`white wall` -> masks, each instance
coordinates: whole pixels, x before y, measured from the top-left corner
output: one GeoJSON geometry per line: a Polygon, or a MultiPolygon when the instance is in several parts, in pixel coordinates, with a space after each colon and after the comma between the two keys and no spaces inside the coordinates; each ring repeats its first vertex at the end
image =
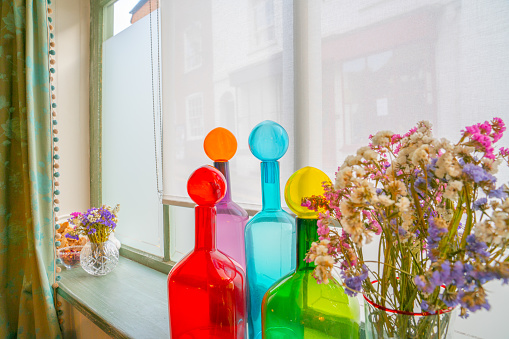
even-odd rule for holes
{"type": "Polygon", "coordinates": [[[54,0],[52,7],[54,12],[53,17],[56,51],[56,76],[55,80],[58,128],[60,164],[59,191],[60,209],[59,216],[64,216],[76,211],[85,211],[90,207],[89,144],[89,43],[90,12],[89,1],[77,0],[54,0]]]}
{"type": "MultiPolygon", "coordinates": [[[[89,142],[89,74],[90,11],[89,1],[81,0],[54,0],[52,5],[55,40],[56,46],[56,76],[55,80],[58,128],[60,164],[59,189],[61,193],[59,197],[61,210],[57,215],[63,217],[75,211],[85,211],[90,207],[89,142]]],[[[87,318],[69,304],[59,297],[63,304],[61,308],[63,312],[63,332],[65,338],[86,338],[103,339],[109,337],[87,318]]]]}

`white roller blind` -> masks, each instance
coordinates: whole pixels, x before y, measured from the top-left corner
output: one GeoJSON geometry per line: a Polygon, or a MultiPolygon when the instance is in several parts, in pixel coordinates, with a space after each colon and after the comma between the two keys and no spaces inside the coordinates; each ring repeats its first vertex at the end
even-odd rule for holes
{"type": "MultiPolygon", "coordinates": [[[[293,58],[292,3],[269,0],[260,1],[242,0],[238,1],[162,1],[163,60],[164,154],[164,188],[165,198],[173,200],[188,199],[186,188],[187,177],[199,166],[212,163],[203,150],[203,139],[209,131],[220,126],[228,129],[237,137],[238,149],[230,164],[233,199],[238,202],[261,205],[259,160],[252,155],[247,144],[249,133],[258,122],[269,119],[279,123],[288,131],[292,145],[294,140],[293,79],[293,58]]],[[[294,150],[292,146],[281,160],[281,180],[282,188],[294,169],[294,150]]]]}
{"type": "MultiPolygon", "coordinates": [[[[433,1],[429,0],[409,1],[391,1],[364,0],[360,1],[323,1],[321,12],[322,90],[323,152],[324,168],[330,174],[342,162],[345,156],[354,152],[360,146],[368,144],[367,136],[381,130],[390,130],[397,133],[404,133],[419,120],[428,120],[433,123],[435,135],[447,138],[452,141],[459,140],[460,130],[466,126],[498,116],[509,122],[509,83],[506,79],[509,75],[509,2],[503,0],[491,1],[433,1]]],[[[507,136],[500,144],[509,144],[507,136]]]]}

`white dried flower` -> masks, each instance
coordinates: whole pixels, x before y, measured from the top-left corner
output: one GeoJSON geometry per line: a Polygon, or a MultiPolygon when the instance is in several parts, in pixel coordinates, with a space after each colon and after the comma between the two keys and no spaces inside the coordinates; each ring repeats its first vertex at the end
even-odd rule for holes
{"type": "Polygon", "coordinates": [[[439,178],[443,178],[447,172],[447,169],[452,165],[453,157],[451,153],[447,152],[438,158],[438,159],[435,166],[436,166],[435,175],[439,178]]]}
{"type": "Polygon", "coordinates": [[[354,207],[351,201],[347,200],[343,200],[340,204],[340,210],[342,215],[346,217],[350,217],[354,215],[356,212],[354,207]]]}
{"type": "Polygon", "coordinates": [[[502,161],[502,159],[492,160],[493,159],[483,158],[482,161],[482,165],[485,170],[489,173],[491,174],[495,174],[498,172],[498,168],[502,161]]]}
{"type": "Polygon", "coordinates": [[[429,153],[430,153],[429,149],[429,145],[425,144],[422,144],[418,149],[413,152],[411,159],[412,163],[416,166],[420,166],[421,164],[422,163],[427,164],[430,162],[429,157],[429,153]]]}
{"type": "Polygon", "coordinates": [[[327,246],[321,244],[317,246],[316,251],[317,255],[326,255],[328,253],[328,249],[327,246]]]}
{"type": "Polygon", "coordinates": [[[399,196],[406,196],[407,194],[407,190],[405,184],[401,181],[397,180],[395,181],[391,181],[386,188],[386,190],[394,194],[392,198],[396,198],[399,196]]]}
{"type": "Polygon", "coordinates": [[[400,212],[401,213],[405,213],[409,211],[410,209],[410,200],[406,197],[401,197],[397,203],[396,204],[400,212]]]}
{"type": "Polygon", "coordinates": [[[373,145],[376,146],[380,146],[384,147],[389,145],[392,137],[394,133],[390,131],[379,131],[371,140],[373,145]]]}
{"type": "Polygon", "coordinates": [[[457,177],[461,176],[462,172],[462,169],[460,165],[455,161],[450,165],[450,166],[446,168],[447,174],[452,177],[457,177]]]}
{"type": "Polygon", "coordinates": [[[340,189],[345,188],[349,185],[351,184],[352,176],[353,176],[353,172],[351,167],[347,166],[340,169],[340,171],[336,173],[335,189],[340,189]]]}
{"type": "Polygon", "coordinates": [[[457,200],[459,196],[458,193],[462,190],[463,186],[463,182],[455,180],[456,181],[453,181],[449,182],[443,195],[446,198],[452,200],[457,200]]]}
{"type": "Polygon", "coordinates": [[[361,167],[357,167],[356,166],[355,171],[357,177],[362,177],[366,175],[366,170],[363,168],[361,167]]]}
{"type": "Polygon", "coordinates": [[[385,195],[379,195],[378,197],[378,201],[383,205],[387,207],[390,206],[396,202],[385,195]]]}
{"type": "Polygon", "coordinates": [[[344,166],[352,166],[359,165],[361,164],[362,156],[358,155],[354,156],[352,155],[348,155],[350,156],[347,156],[344,162],[344,166]]]}

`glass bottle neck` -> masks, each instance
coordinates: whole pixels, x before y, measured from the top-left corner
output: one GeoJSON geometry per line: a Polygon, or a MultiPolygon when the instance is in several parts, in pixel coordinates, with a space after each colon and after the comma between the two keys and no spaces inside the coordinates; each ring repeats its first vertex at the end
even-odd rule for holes
{"type": "Polygon", "coordinates": [[[216,249],[216,207],[196,206],[195,209],[195,250],[201,249],[214,250],[216,249]]]}
{"type": "Polygon", "coordinates": [[[224,203],[232,201],[231,190],[230,176],[229,163],[228,161],[224,162],[214,162],[214,167],[220,171],[223,175],[225,177],[227,186],[226,187],[226,192],[224,198],[218,203],[224,203]]]}
{"type": "Polygon", "coordinates": [[[312,243],[319,241],[319,237],[317,233],[317,219],[304,219],[296,218],[297,238],[297,270],[313,270],[316,266],[313,261],[309,263],[304,261],[307,253],[311,247],[312,243]]]}
{"type": "Polygon", "coordinates": [[[280,177],[279,162],[275,161],[268,162],[261,162],[262,193],[262,210],[281,210],[280,185],[280,177]]]}

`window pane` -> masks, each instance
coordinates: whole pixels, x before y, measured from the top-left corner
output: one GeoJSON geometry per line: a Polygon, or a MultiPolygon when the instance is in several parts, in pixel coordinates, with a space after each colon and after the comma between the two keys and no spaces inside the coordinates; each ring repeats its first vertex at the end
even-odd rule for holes
{"type": "Polygon", "coordinates": [[[159,4],[159,0],[117,0],[113,5],[113,36],[121,32],[131,25],[135,23],[140,20],[146,16],[152,11],[158,10],[159,4]]]}
{"type": "MultiPolygon", "coordinates": [[[[147,15],[120,33],[103,42],[103,87],[102,136],[103,140],[102,153],[102,183],[104,203],[112,205],[120,202],[121,208],[116,236],[122,243],[163,257],[162,209],[157,192],[154,146],[153,108],[149,18],[147,15]]],[[[156,21],[153,17],[153,32],[157,32],[156,21]]],[[[154,49],[153,55],[157,56],[156,43],[153,43],[154,49]]],[[[152,15],[158,15],[157,11],[152,15]]],[[[157,81],[155,89],[157,93],[157,81]]]]}
{"type": "Polygon", "coordinates": [[[170,226],[170,258],[174,261],[179,261],[194,248],[195,238],[195,215],[194,208],[190,208],[175,206],[169,206],[170,226]]]}

